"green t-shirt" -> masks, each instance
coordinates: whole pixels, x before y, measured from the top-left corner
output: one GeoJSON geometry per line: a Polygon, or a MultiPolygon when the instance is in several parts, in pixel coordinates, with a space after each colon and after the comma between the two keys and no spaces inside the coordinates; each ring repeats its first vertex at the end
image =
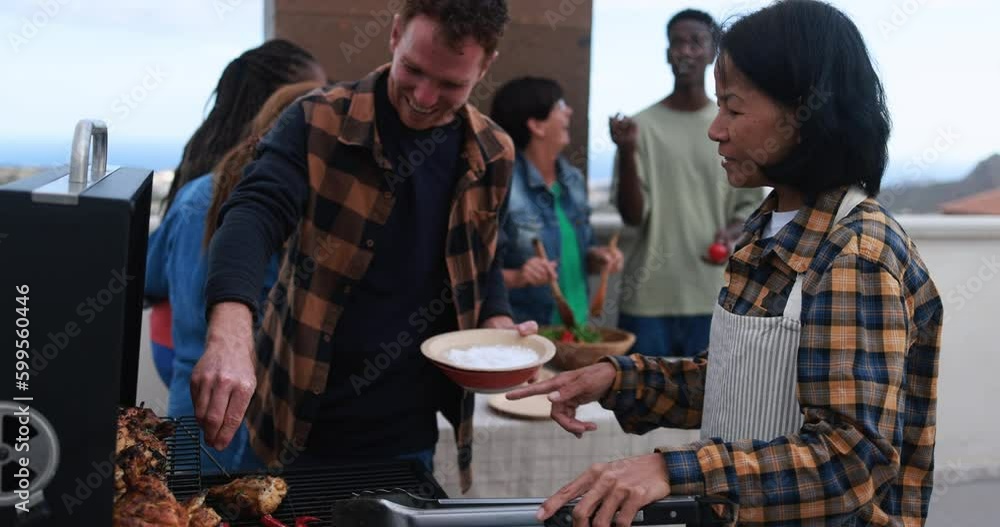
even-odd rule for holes
{"type": "MultiPolygon", "coordinates": [[[[696,112],[680,112],[657,103],[633,117],[638,126],[637,167],[644,204],[642,223],[621,239],[625,262],[620,310],[635,316],[682,316],[711,314],[723,283],[724,267],[704,263],[701,258],[713,242],[717,231],[734,220],[743,221],[762,203],[762,189],[738,189],[729,185],[716,144],[707,137],[707,131],[718,110],[713,103],[696,112]]],[[[611,203],[616,204],[618,160],[615,161],[611,203]]]]}
{"type": "MultiPolygon", "coordinates": [[[[558,268],[558,282],[564,296],[573,313],[578,325],[583,325],[588,321],[589,301],[587,296],[586,277],[583,260],[576,232],[573,226],[561,204],[562,191],[561,186],[557,180],[550,188],[554,198],[554,207],[559,226],[561,245],[561,253],[558,268]]],[[[553,324],[559,325],[563,323],[556,305],[554,309],[553,324]]]]}

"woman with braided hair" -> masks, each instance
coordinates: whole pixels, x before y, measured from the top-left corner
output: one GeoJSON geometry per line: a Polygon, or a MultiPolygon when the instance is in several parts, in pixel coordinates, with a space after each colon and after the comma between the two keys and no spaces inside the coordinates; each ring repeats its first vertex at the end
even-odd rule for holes
{"type": "MultiPolygon", "coordinates": [[[[212,95],[214,100],[210,112],[185,145],[181,161],[175,170],[168,194],[160,209],[161,215],[165,215],[180,189],[190,181],[211,171],[227,152],[243,138],[247,127],[269,96],[281,85],[313,79],[325,83],[325,74],[314,57],[306,50],[286,40],[274,39],[241,54],[226,66],[212,95]]],[[[171,306],[167,299],[153,304],[150,320],[154,364],[162,380],[169,385],[171,379],[174,350],[172,339],[171,306]]]]}

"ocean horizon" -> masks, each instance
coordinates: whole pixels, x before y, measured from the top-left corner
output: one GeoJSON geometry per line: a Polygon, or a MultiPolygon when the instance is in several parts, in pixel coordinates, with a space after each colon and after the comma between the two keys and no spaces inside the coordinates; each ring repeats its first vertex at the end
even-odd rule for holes
{"type": "MultiPolygon", "coordinates": [[[[140,141],[120,142],[111,137],[108,148],[108,165],[125,166],[155,170],[175,170],[180,160],[184,144],[180,141],[174,142],[154,141],[144,142],[140,141]]],[[[0,166],[29,167],[48,167],[69,164],[71,141],[68,137],[65,141],[37,140],[28,141],[24,140],[0,141],[0,166]]]]}
{"type": "MultiPolygon", "coordinates": [[[[116,141],[112,138],[109,142],[108,165],[125,166],[148,169],[156,171],[174,170],[179,163],[184,145],[184,140],[165,140],[161,139],[116,141]]],[[[62,141],[46,140],[0,140],[0,166],[17,167],[48,167],[69,164],[71,140],[67,139],[62,141]]],[[[925,184],[957,180],[966,177],[980,159],[966,162],[939,162],[926,166],[916,178],[906,163],[890,162],[883,184],[925,184]]],[[[595,188],[606,187],[610,184],[613,161],[613,153],[602,153],[591,157],[589,162],[590,186],[595,188]]]]}

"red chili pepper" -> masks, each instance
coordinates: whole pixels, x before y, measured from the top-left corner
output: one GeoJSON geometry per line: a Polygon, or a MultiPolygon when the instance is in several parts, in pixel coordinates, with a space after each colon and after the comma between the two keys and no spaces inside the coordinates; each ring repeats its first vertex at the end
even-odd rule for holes
{"type": "Polygon", "coordinates": [[[265,527],[287,527],[286,525],[272,516],[273,515],[268,514],[260,518],[260,523],[265,527]]]}
{"type": "Polygon", "coordinates": [[[566,343],[570,343],[575,342],[575,337],[572,332],[565,328],[560,336],[560,341],[566,343]]]}
{"type": "Polygon", "coordinates": [[[310,516],[302,516],[295,519],[295,527],[308,527],[309,524],[315,522],[320,521],[320,519],[316,517],[310,516]]]}

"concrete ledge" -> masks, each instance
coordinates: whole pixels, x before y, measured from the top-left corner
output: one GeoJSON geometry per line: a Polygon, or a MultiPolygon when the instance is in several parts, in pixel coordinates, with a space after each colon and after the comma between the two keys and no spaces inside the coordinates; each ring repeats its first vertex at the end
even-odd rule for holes
{"type": "Polygon", "coordinates": [[[1000,216],[926,214],[924,215],[898,215],[897,219],[911,237],[924,239],[965,240],[1000,240],[1000,216]]]}
{"type": "MultiPolygon", "coordinates": [[[[923,239],[960,240],[1000,240],[1000,216],[924,214],[920,215],[899,215],[895,217],[911,237],[923,239]]],[[[604,239],[613,231],[624,227],[619,215],[612,212],[599,212],[592,215],[591,222],[599,239],[604,239]]]]}

